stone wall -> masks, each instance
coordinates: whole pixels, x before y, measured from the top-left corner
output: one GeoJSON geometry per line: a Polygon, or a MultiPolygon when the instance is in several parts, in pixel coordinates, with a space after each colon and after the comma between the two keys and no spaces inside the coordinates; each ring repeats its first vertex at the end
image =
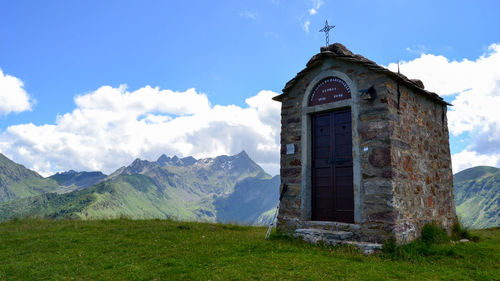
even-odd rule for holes
{"type": "Polygon", "coordinates": [[[361,194],[362,202],[361,211],[363,215],[361,222],[363,234],[362,241],[381,242],[391,238],[391,231],[394,225],[394,212],[391,175],[390,154],[389,111],[387,105],[387,92],[385,89],[385,83],[388,79],[383,75],[375,74],[371,71],[361,72],[355,72],[352,73],[356,77],[357,83],[364,84],[361,89],[373,86],[377,92],[377,96],[375,100],[363,100],[360,104],[360,112],[358,117],[360,125],[358,129],[361,147],[361,169],[362,185],[361,194]]]}
{"type": "Polygon", "coordinates": [[[280,204],[277,227],[286,232],[292,231],[298,227],[291,221],[297,221],[301,220],[301,199],[302,163],[301,158],[302,154],[301,147],[302,134],[301,132],[302,122],[301,118],[302,98],[302,94],[309,83],[302,82],[289,92],[282,101],[281,116],[281,127],[280,174],[282,186],[286,184],[288,188],[280,204]],[[293,155],[286,155],[286,144],[293,144],[295,152],[293,155]]]}
{"type": "Polygon", "coordinates": [[[454,200],[453,180],[446,113],[446,106],[438,104],[423,96],[413,92],[406,87],[400,86],[400,105],[398,110],[398,103],[397,84],[392,81],[386,83],[388,95],[387,101],[390,114],[390,131],[392,172],[391,176],[393,181],[394,197],[396,225],[394,231],[397,241],[402,243],[416,239],[426,223],[437,223],[450,232],[452,225],[456,219],[454,200]]]}
{"type": "MultiPolygon", "coordinates": [[[[328,58],[313,67],[309,66],[298,78],[294,86],[282,97],[281,126],[281,182],[289,187],[281,203],[278,218],[278,229],[288,232],[311,225],[310,218],[304,217],[306,205],[301,204],[304,188],[309,188],[302,180],[307,163],[303,163],[302,146],[306,133],[302,131],[302,100],[311,81],[322,72],[334,70],[345,74],[356,86],[358,90],[374,86],[377,92],[376,100],[361,100],[351,106],[357,107],[358,116],[353,116],[353,143],[358,145],[359,155],[354,155],[354,161],[359,161],[360,173],[354,177],[358,177],[360,184],[358,191],[359,202],[355,209],[355,227],[342,224],[322,224],[317,227],[329,229],[336,228],[348,228],[354,232],[355,238],[363,241],[380,242],[394,236],[400,242],[414,239],[424,223],[439,220],[444,227],[450,226],[454,217],[452,177],[446,118],[441,123],[441,106],[425,97],[401,87],[401,107],[397,109],[397,98],[396,83],[384,74],[369,69],[361,65],[333,58],[328,58]],[[294,144],[295,154],[286,155],[286,144],[294,144]]],[[[356,91],[351,95],[360,95],[356,91]]]]}

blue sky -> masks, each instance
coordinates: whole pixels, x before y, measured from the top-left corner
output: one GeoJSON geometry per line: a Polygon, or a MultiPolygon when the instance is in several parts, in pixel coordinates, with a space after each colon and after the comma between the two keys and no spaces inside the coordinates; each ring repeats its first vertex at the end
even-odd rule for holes
{"type": "MultiPolygon", "coordinates": [[[[299,1],[269,0],[265,1],[0,1],[0,68],[4,77],[14,77],[23,83],[19,88],[27,95],[30,105],[9,108],[0,104],[0,151],[16,161],[45,174],[69,169],[84,170],[101,169],[108,173],[138,157],[154,160],[162,153],[206,157],[223,153],[232,154],[244,149],[271,173],[277,173],[279,155],[274,150],[280,142],[275,130],[265,126],[279,122],[275,106],[267,103],[265,98],[281,91],[284,86],[324,44],[324,35],[318,32],[326,19],[335,26],[330,36],[330,42],[340,42],[353,51],[386,66],[399,60],[403,61],[402,72],[412,78],[435,77],[433,73],[423,73],[435,66],[439,58],[446,58],[441,67],[465,67],[468,61],[484,69],[492,65],[500,42],[500,1],[484,1],[299,1]],[[191,98],[178,108],[188,108],[191,101],[195,104],[185,111],[153,105],[161,103],[152,92],[165,97],[165,104],[176,104],[168,91],[185,93],[194,88],[191,98]],[[155,134],[153,138],[169,140],[150,142],[148,136],[137,140],[127,135],[114,138],[113,128],[144,134],[164,129],[171,131],[155,134]],[[235,115],[237,121],[240,114],[259,117],[257,124],[244,120],[229,123],[219,118],[235,115]],[[140,97],[139,90],[151,86],[150,103],[140,97]],[[89,116],[99,116],[98,120],[112,119],[91,130],[92,123],[89,116]],[[207,124],[191,127],[198,111],[207,113],[198,117],[207,124]],[[131,108],[139,108],[131,120],[120,122],[131,108]],[[172,130],[183,130],[182,126],[161,126],[171,121],[184,124],[186,133],[172,130]],[[113,143],[124,140],[124,149],[112,147],[113,143]],[[65,121],[80,129],[71,130],[63,126],[65,121]],[[245,140],[245,132],[255,132],[256,136],[245,140]],[[181,138],[183,145],[176,146],[171,143],[181,138]],[[271,129],[271,139],[262,134],[271,129]],[[75,160],[89,155],[92,160],[75,160]],[[139,127],[147,123],[158,127],[139,127]],[[481,56],[485,57],[486,67],[482,64],[481,56]],[[217,129],[211,134],[207,128],[217,129]],[[77,96],[83,97],[78,105],[77,96]],[[212,144],[204,146],[207,139],[212,144]],[[225,132],[222,138],[218,132],[225,132]]],[[[495,113],[484,116],[474,116],[464,121],[457,117],[454,127],[451,142],[452,153],[457,154],[460,168],[478,164],[500,165],[500,150],[494,150],[500,130],[495,113]]],[[[467,104],[465,92],[468,88],[476,89],[473,83],[456,88],[430,87],[451,103],[463,93],[463,103],[467,104]]],[[[494,75],[486,81],[494,87],[486,89],[491,100],[497,102],[500,87],[494,86],[500,78],[494,75]]],[[[0,96],[13,98],[15,89],[0,86],[0,96]]]]}

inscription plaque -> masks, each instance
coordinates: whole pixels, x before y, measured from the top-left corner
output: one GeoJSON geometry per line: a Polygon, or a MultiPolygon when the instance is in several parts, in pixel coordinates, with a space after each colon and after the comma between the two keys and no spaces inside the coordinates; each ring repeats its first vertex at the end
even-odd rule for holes
{"type": "Polygon", "coordinates": [[[350,89],[345,81],[336,77],[330,77],[320,81],[315,87],[310,97],[309,102],[309,106],[312,106],[329,103],[342,100],[349,99],[351,98],[351,93],[350,89]]]}

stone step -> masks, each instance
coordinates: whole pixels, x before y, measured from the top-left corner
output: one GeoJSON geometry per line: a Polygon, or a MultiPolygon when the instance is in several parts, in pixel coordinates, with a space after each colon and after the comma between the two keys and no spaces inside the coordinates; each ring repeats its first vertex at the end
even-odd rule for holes
{"type": "MultiPolygon", "coordinates": [[[[353,233],[344,231],[336,231],[320,229],[296,229],[294,233],[294,237],[299,238],[305,241],[310,243],[317,244],[321,242],[329,244],[333,244],[329,241],[343,241],[352,237],[353,237],[353,233]]],[[[334,243],[338,245],[338,242],[334,243]]]]}
{"type": "Polygon", "coordinates": [[[382,244],[366,242],[348,240],[353,237],[353,233],[345,231],[335,231],[320,229],[297,229],[294,233],[294,237],[303,239],[305,241],[310,243],[317,244],[321,242],[331,245],[345,244],[354,246],[360,249],[363,253],[367,254],[371,254],[377,251],[382,249],[382,244]]]}
{"type": "Polygon", "coordinates": [[[340,222],[318,221],[302,221],[301,224],[303,229],[321,229],[333,231],[344,231],[351,232],[355,233],[360,231],[360,225],[356,224],[344,223],[340,222]]]}
{"type": "Polygon", "coordinates": [[[351,245],[358,248],[365,254],[372,254],[378,251],[382,250],[383,244],[367,242],[355,241],[340,241],[339,240],[340,244],[344,244],[351,245]]]}
{"type": "Polygon", "coordinates": [[[298,237],[302,237],[312,236],[313,238],[317,238],[335,240],[345,240],[350,238],[354,235],[353,234],[352,232],[342,231],[335,231],[320,229],[296,229],[294,235],[298,237]]]}

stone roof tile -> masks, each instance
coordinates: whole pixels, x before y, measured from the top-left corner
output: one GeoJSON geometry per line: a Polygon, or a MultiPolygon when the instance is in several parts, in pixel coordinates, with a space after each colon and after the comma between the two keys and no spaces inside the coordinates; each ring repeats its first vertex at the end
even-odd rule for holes
{"type": "Polygon", "coordinates": [[[296,82],[314,67],[322,62],[325,58],[333,58],[361,65],[375,72],[383,73],[408,87],[438,103],[451,106],[451,104],[443,100],[440,96],[433,92],[428,91],[424,89],[424,85],[422,81],[417,79],[409,79],[404,75],[399,73],[393,72],[386,68],[381,66],[359,54],[354,54],[343,45],[339,43],[329,45],[328,47],[321,47],[321,52],[313,56],[306,64],[306,68],[299,72],[294,78],[287,82],[282,91],[284,93],[273,98],[274,100],[281,101],[283,96],[296,84],[296,82]]]}

